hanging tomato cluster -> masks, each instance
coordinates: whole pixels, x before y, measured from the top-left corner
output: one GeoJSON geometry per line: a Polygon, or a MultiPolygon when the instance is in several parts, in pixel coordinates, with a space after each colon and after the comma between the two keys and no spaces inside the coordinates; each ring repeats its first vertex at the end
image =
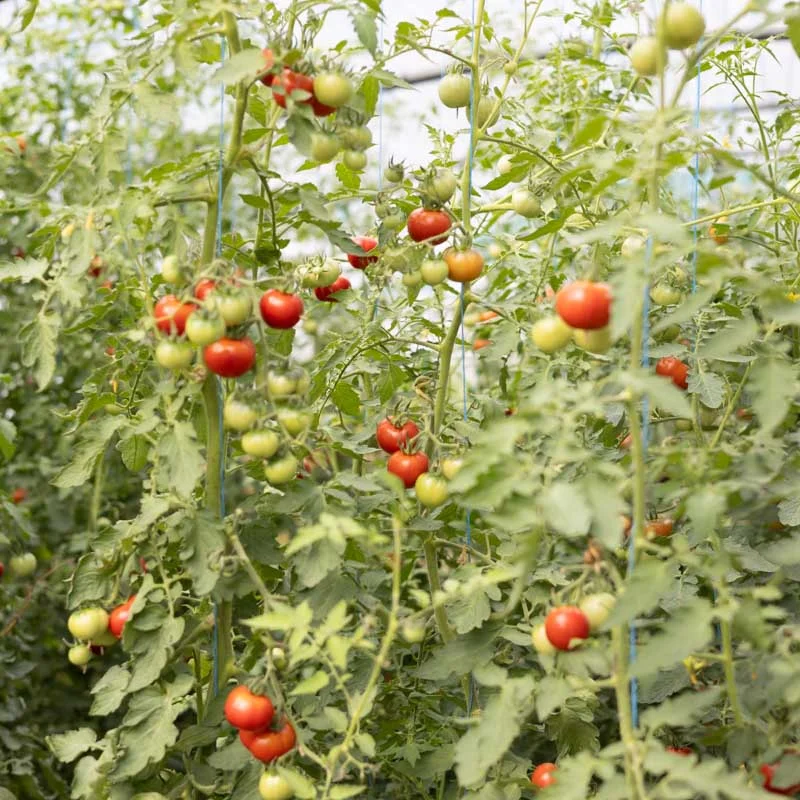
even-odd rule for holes
{"type": "Polygon", "coordinates": [[[136,595],[132,595],[123,603],[114,608],[110,614],[100,607],[88,607],[73,612],[68,619],[68,629],[78,642],[68,650],[68,660],[75,666],[85,668],[94,655],[102,655],[105,649],[113,645],[122,637],[125,625],[130,617],[132,607],[136,599],[136,595]]]}
{"type": "Polygon", "coordinates": [[[229,723],[238,729],[240,741],[262,763],[271,763],[293,749],[296,743],[296,736],[294,728],[286,717],[282,717],[278,728],[274,728],[275,709],[269,697],[252,692],[247,686],[239,685],[231,691],[225,701],[224,714],[229,723]]]}

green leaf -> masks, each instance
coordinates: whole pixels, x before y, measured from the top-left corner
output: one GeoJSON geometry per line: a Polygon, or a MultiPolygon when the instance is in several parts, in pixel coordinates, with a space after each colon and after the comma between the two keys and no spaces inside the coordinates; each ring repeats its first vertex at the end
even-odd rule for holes
{"type": "Polygon", "coordinates": [[[624,592],[618,594],[618,598],[613,610],[606,623],[606,628],[629,623],[636,618],[652,610],[663,596],[667,594],[672,587],[675,569],[659,561],[651,560],[640,562],[633,573],[626,578],[624,592]]]}
{"type": "Polygon", "coordinates": [[[55,373],[55,366],[56,342],[60,328],[60,316],[53,314],[37,314],[33,320],[22,327],[19,332],[19,336],[22,347],[22,362],[25,367],[34,368],[34,374],[40,391],[47,387],[55,373]]]}
{"type": "Polygon", "coordinates": [[[706,340],[698,349],[697,359],[721,359],[750,344],[758,333],[758,325],[749,313],[743,319],[735,321],[706,340]]]}
{"type": "Polygon", "coordinates": [[[317,693],[328,685],[330,680],[328,675],[324,670],[319,670],[312,675],[296,684],[289,693],[291,696],[312,695],[317,693]]]}
{"type": "Polygon", "coordinates": [[[583,492],[591,507],[593,520],[592,532],[603,545],[610,548],[618,546],[620,539],[620,520],[626,509],[626,505],[619,492],[619,484],[597,476],[588,476],[581,484],[583,492]]]}
{"type": "Polygon", "coordinates": [[[479,724],[469,730],[457,743],[455,753],[456,773],[460,783],[467,787],[477,784],[484,779],[490,768],[502,758],[520,731],[523,722],[532,710],[535,685],[533,676],[507,678],[498,693],[490,697],[483,709],[479,724]]]}
{"type": "Polygon", "coordinates": [[[128,469],[133,472],[137,472],[141,470],[146,466],[148,459],[149,444],[144,436],[134,435],[128,438],[120,440],[117,444],[117,449],[120,453],[123,462],[128,469]]]}
{"type": "Polygon", "coordinates": [[[554,675],[546,675],[539,682],[536,689],[536,712],[539,720],[543,722],[555,711],[562,706],[565,701],[574,694],[574,689],[567,681],[554,675]]]}
{"type": "Polygon", "coordinates": [[[175,421],[172,430],[162,437],[158,444],[156,452],[163,460],[167,470],[166,479],[169,487],[184,497],[189,497],[205,471],[205,461],[194,428],[191,423],[184,421],[175,421]]]}
{"type": "Polygon", "coordinates": [[[183,546],[179,554],[192,580],[194,593],[202,597],[207,595],[214,589],[221,575],[216,560],[224,550],[226,543],[224,531],[218,522],[204,515],[187,521],[181,529],[181,541],[183,546]]]}
{"type": "Polygon", "coordinates": [[[701,719],[706,712],[721,698],[721,687],[708,686],[704,688],[703,692],[691,691],[685,692],[671,699],[662,700],[659,704],[651,707],[644,711],[641,718],[643,727],[653,732],[664,726],[686,727],[691,723],[701,719]]]}
{"type": "Polygon", "coordinates": [[[748,392],[752,395],[754,412],[757,416],[764,433],[771,433],[783,420],[788,412],[791,402],[797,391],[796,369],[788,362],[772,358],[765,358],[754,366],[747,384],[748,392]]]}
{"type": "Polygon", "coordinates": [[[121,417],[106,416],[98,422],[94,422],[84,427],[79,442],[74,448],[72,460],[52,480],[53,485],[63,489],[81,486],[88,482],[93,472],[98,459],[104,451],[109,441],[116,432],[126,424],[125,419],[121,417]]]}
{"type": "Polygon", "coordinates": [[[21,15],[19,31],[21,32],[28,28],[35,16],[38,6],[38,0],[28,0],[26,6],[21,15]]]}
{"type": "Polygon", "coordinates": [[[12,261],[4,261],[0,262],[0,281],[14,280],[18,280],[24,284],[26,284],[33,280],[43,278],[49,266],[49,262],[44,259],[25,258],[12,261]]]}
{"type": "Polygon", "coordinates": [[[67,763],[73,761],[80,755],[94,748],[97,738],[96,732],[87,728],[82,728],[62,734],[57,734],[47,737],[47,742],[50,748],[59,760],[67,763]]]}
{"type": "Polygon", "coordinates": [[[697,394],[701,402],[709,408],[716,409],[722,406],[725,395],[725,383],[719,376],[714,373],[693,370],[689,373],[688,380],[688,390],[689,394],[697,394]]]}
{"type": "Polygon", "coordinates": [[[786,19],[787,33],[788,37],[797,56],[800,57],[800,14],[793,13],[788,15],[786,19]]]}
{"type": "Polygon", "coordinates": [[[668,415],[684,419],[692,419],[691,405],[684,392],[667,379],[659,375],[639,373],[635,375],[628,375],[628,387],[637,394],[643,394],[648,397],[652,408],[661,410],[668,415]]]}
{"type": "Polygon", "coordinates": [[[286,767],[278,766],[277,769],[278,774],[288,782],[293,791],[294,796],[303,800],[312,800],[317,796],[314,783],[301,773],[294,770],[287,769],[286,767]]]}
{"type": "Polygon", "coordinates": [[[354,29],[362,45],[374,56],[378,46],[378,41],[377,28],[374,14],[364,12],[360,12],[353,15],[352,18],[354,29]]]}
{"type": "Polygon", "coordinates": [[[719,489],[712,487],[702,487],[688,498],[686,508],[687,512],[695,532],[699,537],[708,538],[715,532],[719,518],[726,508],[726,496],[719,489]]]}
{"type": "Polygon", "coordinates": [[[329,793],[331,800],[346,800],[346,798],[354,797],[364,792],[367,787],[354,785],[339,784],[332,787],[329,793]]]}
{"type": "Polygon", "coordinates": [[[0,418],[0,453],[4,459],[9,460],[13,457],[16,449],[14,443],[17,432],[15,425],[11,421],[0,418]]]}
{"type": "Polygon", "coordinates": [[[489,617],[491,613],[491,608],[488,597],[482,588],[478,588],[468,594],[459,596],[448,602],[446,606],[449,618],[458,633],[463,634],[481,626],[489,617]]]}
{"type": "Polygon", "coordinates": [[[576,486],[563,482],[555,482],[543,492],[541,502],[547,523],[558,532],[570,537],[585,536],[589,531],[592,519],[592,512],[582,492],[576,486]]]}
{"type": "Polygon", "coordinates": [[[784,538],[779,541],[767,546],[763,551],[763,555],[770,561],[776,564],[784,566],[792,566],[800,564],[800,534],[796,534],[790,537],[784,538]]]}
{"type": "Polygon", "coordinates": [[[130,680],[130,673],[123,667],[119,665],[114,665],[106,672],[94,686],[91,691],[95,698],[89,713],[95,716],[104,716],[113,712],[119,708],[127,693],[127,687],[130,680]]]}
{"type": "Polygon", "coordinates": [[[257,74],[265,69],[266,63],[261,50],[253,48],[244,49],[229,58],[224,65],[217,70],[212,77],[213,81],[229,85],[245,79],[253,80],[257,74]]]}
{"type": "Polygon", "coordinates": [[[422,679],[437,681],[445,680],[452,675],[460,676],[469,672],[478,666],[489,662],[494,654],[493,642],[498,630],[489,626],[485,626],[458,638],[441,647],[434,649],[430,657],[418,669],[418,674],[422,679]]]}
{"type": "Polygon", "coordinates": [[[332,400],[342,413],[352,416],[359,416],[361,412],[360,396],[350,384],[340,380],[336,385],[331,395],[332,400]]]}

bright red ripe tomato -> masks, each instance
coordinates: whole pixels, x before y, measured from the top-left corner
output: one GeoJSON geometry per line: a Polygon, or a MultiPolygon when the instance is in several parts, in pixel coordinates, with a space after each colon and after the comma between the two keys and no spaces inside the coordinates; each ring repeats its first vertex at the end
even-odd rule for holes
{"type": "Polygon", "coordinates": [[[420,475],[428,471],[429,467],[429,459],[425,453],[421,452],[409,454],[398,450],[389,457],[387,464],[388,471],[400,478],[407,489],[414,487],[417,479],[420,475]]]}
{"type": "MultiPolygon", "coordinates": [[[[317,96],[312,94],[311,102],[311,106],[315,116],[320,117],[328,116],[334,112],[336,108],[326,105],[318,100],[317,96]]],[[[313,87],[313,80],[312,85],[313,87]]]]}
{"type": "Polygon", "coordinates": [[[451,220],[446,212],[439,210],[431,210],[423,208],[417,208],[408,217],[407,226],[410,237],[416,242],[425,241],[432,245],[439,244],[447,240],[447,233],[451,227],[451,220]]]}
{"type": "Polygon", "coordinates": [[[565,651],[570,649],[570,644],[573,639],[584,639],[588,638],[590,631],[589,621],[585,614],[576,606],[560,606],[550,611],[545,620],[545,630],[548,639],[555,648],[565,651]]]}
{"type": "Polygon", "coordinates": [[[28,495],[27,489],[21,487],[13,490],[11,497],[11,502],[15,504],[19,504],[25,501],[28,495]]]}
{"type": "Polygon", "coordinates": [[[398,451],[419,433],[419,429],[414,422],[409,420],[399,427],[389,418],[387,418],[378,423],[376,430],[376,437],[378,445],[386,452],[390,454],[394,453],[398,451]]]}
{"type": "Polygon", "coordinates": [[[350,281],[345,276],[341,276],[328,286],[315,288],[314,292],[316,297],[321,301],[332,302],[339,302],[336,298],[332,297],[333,294],[350,289],[351,287],[350,281]]]}
{"type": "MultiPolygon", "coordinates": [[[[377,256],[360,256],[348,253],[347,257],[349,262],[354,268],[362,270],[366,268],[370,263],[374,263],[378,260],[377,256]]],[[[378,246],[378,242],[375,238],[366,236],[354,237],[352,241],[359,246],[365,251],[368,252],[374,249],[378,246]]]]}
{"type": "Polygon", "coordinates": [[[595,330],[605,327],[609,324],[612,299],[610,287],[604,283],[579,280],[570,283],[561,288],[555,296],[555,309],[558,314],[570,327],[585,330],[595,330]]]}
{"type": "Polygon", "coordinates": [[[768,792],[786,796],[792,796],[800,792],[800,783],[789,787],[775,787],[772,782],[779,763],[773,764],[762,764],[759,769],[764,779],[763,787],[768,792]]]}
{"type": "Polygon", "coordinates": [[[276,103],[282,108],[287,108],[287,98],[295,91],[303,91],[307,92],[309,96],[303,99],[296,99],[295,102],[302,104],[311,104],[313,97],[313,79],[308,76],[295,72],[288,67],[285,67],[282,73],[274,77],[272,84],[273,93],[273,97],[276,103]]]}
{"type": "Polygon", "coordinates": [[[256,357],[256,347],[250,338],[236,339],[222,338],[204,348],[203,353],[204,360],[208,368],[217,375],[228,378],[239,377],[251,369],[255,363],[256,357]]]}
{"type": "Polygon", "coordinates": [[[688,377],[689,369],[686,364],[675,357],[664,357],[659,360],[656,365],[656,374],[670,378],[677,387],[686,390],[688,387],[688,377]]]}
{"type": "Polygon", "coordinates": [[[278,731],[268,730],[261,732],[256,732],[244,730],[240,730],[239,735],[241,742],[256,758],[264,763],[270,763],[294,748],[296,741],[296,735],[293,727],[289,721],[284,718],[282,726],[278,731]]]}
{"type": "Polygon", "coordinates": [[[168,334],[174,332],[183,336],[187,319],[197,308],[195,304],[182,302],[174,295],[166,295],[157,301],[154,308],[154,317],[158,330],[168,334]]]}
{"type": "Polygon", "coordinates": [[[195,297],[201,300],[205,300],[208,295],[213,292],[217,285],[215,280],[208,278],[204,278],[199,281],[195,287],[194,292],[195,297]]]}
{"type": "Polygon", "coordinates": [[[109,616],[108,630],[112,633],[115,638],[120,639],[123,634],[123,629],[129,618],[131,613],[131,608],[137,596],[133,594],[126,602],[114,608],[109,616]]]}
{"type": "Polygon", "coordinates": [[[274,715],[274,707],[269,697],[253,693],[247,686],[241,685],[234,688],[227,697],[224,708],[225,717],[233,726],[242,730],[257,732],[266,730],[271,723],[274,715]]]}
{"type": "Polygon", "coordinates": [[[278,329],[288,329],[294,327],[301,318],[304,307],[301,298],[295,294],[287,293],[271,288],[262,295],[259,305],[262,318],[268,326],[278,329]]]}
{"type": "Polygon", "coordinates": [[[553,785],[557,782],[555,775],[558,766],[551,762],[545,762],[537,766],[531,775],[531,783],[538,788],[546,788],[553,785]]]}

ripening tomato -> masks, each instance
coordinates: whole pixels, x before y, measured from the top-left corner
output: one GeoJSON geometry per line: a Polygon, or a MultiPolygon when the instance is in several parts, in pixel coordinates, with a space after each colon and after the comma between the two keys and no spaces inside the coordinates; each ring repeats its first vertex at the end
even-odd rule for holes
{"type": "Polygon", "coordinates": [[[644,77],[655,76],[658,71],[658,41],[656,37],[650,36],[645,36],[639,38],[630,49],[629,54],[631,65],[637,74],[644,77]]]}
{"type": "Polygon", "coordinates": [[[182,280],[182,273],[179,261],[177,256],[173,254],[165,257],[161,264],[161,273],[167,283],[179,284],[182,280]]]}
{"type": "Polygon", "coordinates": [[[252,301],[250,296],[243,292],[229,292],[222,293],[215,292],[213,306],[218,312],[228,327],[240,325],[247,321],[251,314],[252,310],[252,301]]]}
{"type": "Polygon", "coordinates": [[[490,339],[480,338],[476,338],[473,343],[473,350],[477,352],[492,344],[492,342],[490,339]]]}
{"type": "Polygon", "coordinates": [[[616,599],[613,594],[606,592],[602,592],[586,596],[580,603],[579,607],[586,617],[589,623],[590,629],[594,630],[603,625],[609,616],[615,605],[616,599]]]}
{"type": "Polygon", "coordinates": [[[445,211],[417,208],[409,216],[407,222],[408,233],[414,242],[425,242],[431,245],[442,244],[447,238],[447,234],[451,227],[451,219],[445,211]]]}
{"type": "Polygon", "coordinates": [[[158,330],[168,334],[173,332],[182,335],[185,330],[186,323],[189,317],[197,308],[195,304],[182,302],[174,295],[166,295],[158,300],[154,307],[154,317],[158,330]]]}
{"type": "Polygon", "coordinates": [[[297,436],[307,429],[311,425],[312,417],[310,413],[290,408],[278,408],[276,415],[279,423],[286,431],[291,436],[297,436]]]}
{"type": "Polygon", "coordinates": [[[451,73],[444,76],[441,80],[438,87],[438,94],[441,101],[447,108],[461,108],[469,106],[472,90],[470,77],[460,73],[451,73]]]}
{"type": "Polygon", "coordinates": [[[613,345],[610,326],[595,330],[589,330],[575,329],[573,332],[573,338],[576,345],[585,351],[596,354],[602,354],[608,351],[613,345]]]}
{"type": "Polygon", "coordinates": [[[217,283],[215,280],[208,278],[203,278],[196,285],[193,293],[196,298],[200,300],[204,300],[216,289],[217,283]]]}
{"type": "Polygon", "coordinates": [[[688,387],[688,377],[689,369],[686,364],[675,357],[664,357],[659,360],[656,365],[656,373],[661,376],[670,378],[677,387],[686,390],[688,387]]]}
{"type": "Polygon", "coordinates": [[[84,667],[88,664],[92,657],[92,650],[88,645],[80,644],[71,647],[68,652],[68,659],[71,664],[78,667],[84,667]]]}
{"type": "Polygon", "coordinates": [[[726,244],[729,240],[729,229],[727,217],[721,217],[716,225],[712,224],[709,229],[709,235],[717,244],[722,245],[726,244]]]}
{"type": "Polygon", "coordinates": [[[238,685],[227,696],[224,707],[224,713],[228,722],[240,730],[253,731],[264,731],[272,722],[274,714],[274,707],[269,697],[253,693],[247,686],[238,685]]]}
{"type": "Polygon", "coordinates": [[[671,535],[675,525],[671,519],[660,519],[648,522],[645,527],[645,534],[648,539],[651,539],[659,537],[667,537],[671,535]]]}
{"type": "Polygon", "coordinates": [[[234,397],[229,397],[224,404],[223,413],[223,418],[224,426],[228,429],[238,431],[245,431],[252,427],[258,419],[259,414],[257,409],[253,407],[248,403],[237,399],[234,397]]]}
{"type": "Polygon", "coordinates": [[[398,426],[388,417],[378,423],[376,430],[376,437],[379,447],[387,453],[391,454],[396,452],[405,446],[411,440],[418,435],[419,431],[417,426],[413,421],[409,420],[398,426]]]}
{"type": "Polygon", "coordinates": [[[424,184],[424,190],[426,195],[432,200],[438,203],[446,203],[451,199],[455,192],[458,185],[457,178],[451,170],[443,168],[437,168],[426,180],[424,184]]]}
{"type": "Polygon", "coordinates": [[[38,564],[36,557],[33,553],[28,552],[20,555],[12,556],[9,562],[9,569],[12,576],[21,578],[29,576],[35,572],[38,564]]]}
{"type": "Polygon", "coordinates": [[[293,727],[289,721],[284,718],[280,729],[276,731],[269,729],[262,732],[255,732],[244,730],[240,730],[239,734],[242,744],[259,760],[265,763],[270,763],[286,753],[292,750],[296,742],[296,735],[293,727]]]}
{"type": "Polygon", "coordinates": [[[682,50],[697,44],[704,34],[706,25],[705,20],[701,12],[688,2],[672,2],[666,7],[664,22],[664,37],[667,47],[676,50],[682,50]]]}
{"type": "MultiPolygon", "coordinates": [[[[271,70],[275,66],[274,52],[269,48],[264,48],[262,51],[262,55],[264,59],[264,63],[260,71],[271,70]]],[[[267,86],[271,86],[275,79],[276,76],[273,72],[269,72],[263,75],[260,79],[263,84],[267,86]]]]}
{"type": "Polygon", "coordinates": [[[429,472],[423,472],[416,480],[414,486],[418,501],[427,508],[435,508],[444,504],[447,500],[449,496],[449,491],[447,482],[444,478],[429,472]]]}
{"type": "Polygon", "coordinates": [[[480,276],[484,264],[484,260],[480,253],[473,249],[463,250],[458,250],[454,248],[449,248],[445,252],[443,257],[448,267],[448,276],[450,280],[462,283],[470,282],[480,276]]]}
{"type": "Polygon", "coordinates": [[[556,293],[555,304],[556,312],[570,327],[585,330],[594,330],[606,327],[609,323],[612,299],[610,287],[606,284],[582,280],[578,280],[565,285],[556,293]]]}
{"type": "Polygon", "coordinates": [[[423,281],[429,285],[436,285],[440,284],[448,278],[449,270],[447,263],[443,260],[424,260],[420,267],[420,273],[423,281]]]}
{"type": "Polygon", "coordinates": [[[354,88],[350,79],[341,73],[331,72],[322,72],[313,78],[313,92],[316,99],[321,103],[332,108],[338,108],[348,103],[353,96],[354,88]]]}
{"type": "Polygon", "coordinates": [[[288,781],[280,775],[268,772],[264,772],[259,780],[258,789],[262,800],[291,800],[294,796],[294,791],[288,781]]]}
{"type": "Polygon", "coordinates": [[[338,300],[331,295],[351,289],[350,281],[345,276],[339,276],[330,286],[318,287],[313,291],[318,300],[328,302],[338,302],[338,300]]]}
{"type": "Polygon", "coordinates": [[[463,466],[463,459],[459,457],[455,457],[453,458],[446,458],[441,461],[441,469],[443,474],[447,480],[451,480],[456,476],[463,466]]]}
{"type": "Polygon", "coordinates": [[[289,329],[295,326],[300,319],[304,309],[303,303],[300,297],[294,294],[282,292],[276,289],[270,289],[263,294],[260,300],[259,305],[261,316],[265,323],[275,329],[289,329]]]}
{"type": "Polygon", "coordinates": [[[299,464],[296,458],[290,452],[279,459],[267,463],[264,468],[265,479],[272,485],[280,485],[288,482],[295,478],[298,472],[299,464]]]}
{"type": "Polygon", "coordinates": [[[2,578],[5,572],[5,566],[1,561],[0,563],[0,578],[2,578]]]}
{"type": "Polygon", "coordinates": [[[545,762],[537,766],[531,775],[531,783],[538,788],[543,789],[553,785],[557,782],[555,775],[557,769],[556,765],[550,762],[545,762]]]}
{"type": "Polygon", "coordinates": [[[105,265],[104,259],[100,255],[96,255],[91,259],[88,273],[93,277],[99,277],[103,272],[105,265]]]}
{"type": "Polygon", "coordinates": [[[78,640],[83,641],[93,641],[99,636],[107,630],[109,622],[109,615],[104,609],[97,607],[92,607],[73,612],[68,619],[68,629],[73,636],[78,640]]]}
{"type": "Polygon", "coordinates": [[[19,487],[14,489],[12,493],[10,498],[12,503],[16,505],[21,503],[25,501],[28,495],[27,489],[19,487]]]}
{"type": "Polygon", "coordinates": [[[771,764],[762,764],[759,769],[764,779],[763,786],[765,790],[771,793],[787,796],[793,796],[800,793],[800,784],[796,784],[792,786],[784,787],[775,786],[773,783],[775,773],[779,766],[779,762],[771,764]]]}
{"type": "MultiPolygon", "coordinates": [[[[363,270],[370,264],[378,261],[378,256],[361,256],[353,254],[347,254],[347,258],[350,264],[356,269],[363,270]]],[[[352,241],[366,252],[374,250],[378,245],[377,239],[367,236],[353,237],[352,241]]]]}
{"type": "Polygon", "coordinates": [[[216,310],[198,309],[189,316],[185,326],[185,331],[187,339],[197,346],[204,347],[216,341],[225,336],[226,328],[225,321],[216,310]]]}
{"type": "Polygon", "coordinates": [[[120,639],[123,634],[124,627],[131,615],[131,608],[136,599],[136,595],[132,595],[126,602],[114,608],[109,616],[109,620],[108,629],[116,639],[120,639]]]}
{"type": "Polygon", "coordinates": [[[313,81],[310,77],[294,71],[286,66],[280,74],[275,76],[271,85],[274,101],[282,108],[287,108],[287,98],[291,98],[294,102],[299,104],[310,105],[314,96],[313,89],[313,81]]]}
{"type": "Polygon", "coordinates": [[[690,756],[694,754],[692,748],[686,747],[667,747],[666,751],[677,755],[684,756],[690,756]]]}
{"type": "Polygon", "coordinates": [[[558,315],[551,315],[537,321],[531,329],[531,338],[536,347],[544,353],[552,354],[566,347],[572,341],[573,331],[558,315]]]}
{"type": "Polygon", "coordinates": [[[591,630],[587,616],[576,606],[561,606],[551,610],[548,614],[544,623],[547,636],[552,645],[560,650],[569,650],[574,639],[587,639],[591,630]]]}
{"type": "Polygon", "coordinates": [[[280,445],[280,439],[276,432],[269,429],[260,429],[245,433],[242,437],[241,442],[242,449],[246,454],[257,457],[266,458],[272,457],[277,451],[280,445]]]}
{"type": "Polygon", "coordinates": [[[192,362],[194,358],[194,349],[189,341],[177,341],[169,339],[164,339],[159,341],[156,347],[155,356],[157,363],[162,367],[173,370],[179,370],[187,368],[192,362]]]}
{"type": "Polygon", "coordinates": [[[544,624],[540,624],[533,628],[531,634],[531,638],[532,644],[537,653],[541,655],[554,655],[557,651],[547,637],[544,624]]]}
{"type": "Polygon", "coordinates": [[[422,452],[408,454],[398,450],[389,457],[387,464],[388,471],[400,478],[407,489],[413,488],[417,479],[423,473],[428,471],[429,463],[427,455],[422,452]]]}
{"type": "Polygon", "coordinates": [[[251,369],[255,363],[256,357],[256,347],[250,338],[239,339],[223,338],[204,348],[203,352],[204,360],[208,368],[217,375],[228,378],[239,377],[251,369]]]}

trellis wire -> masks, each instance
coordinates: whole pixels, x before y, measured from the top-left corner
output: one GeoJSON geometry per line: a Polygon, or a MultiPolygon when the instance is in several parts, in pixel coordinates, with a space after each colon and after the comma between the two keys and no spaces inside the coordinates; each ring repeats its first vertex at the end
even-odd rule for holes
{"type": "MultiPolygon", "coordinates": [[[[692,204],[693,220],[698,219],[700,182],[699,178],[700,162],[700,155],[699,150],[695,154],[694,167],[692,204]]],[[[702,59],[698,59],[697,70],[694,124],[695,131],[699,131],[701,118],[702,78],[702,59]]],[[[699,235],[698,226],[696,222],[693,226],[693,240],[694,246],[692,260],[692,294],[697,292],[697,274],[698,252],[697,248],[699,235]]],[[[703,13],[703,0],[699,1],[699,11],[703,13]]],[[[702,38],[698,44],[698,48],[702,47],[702,38]]]]}

